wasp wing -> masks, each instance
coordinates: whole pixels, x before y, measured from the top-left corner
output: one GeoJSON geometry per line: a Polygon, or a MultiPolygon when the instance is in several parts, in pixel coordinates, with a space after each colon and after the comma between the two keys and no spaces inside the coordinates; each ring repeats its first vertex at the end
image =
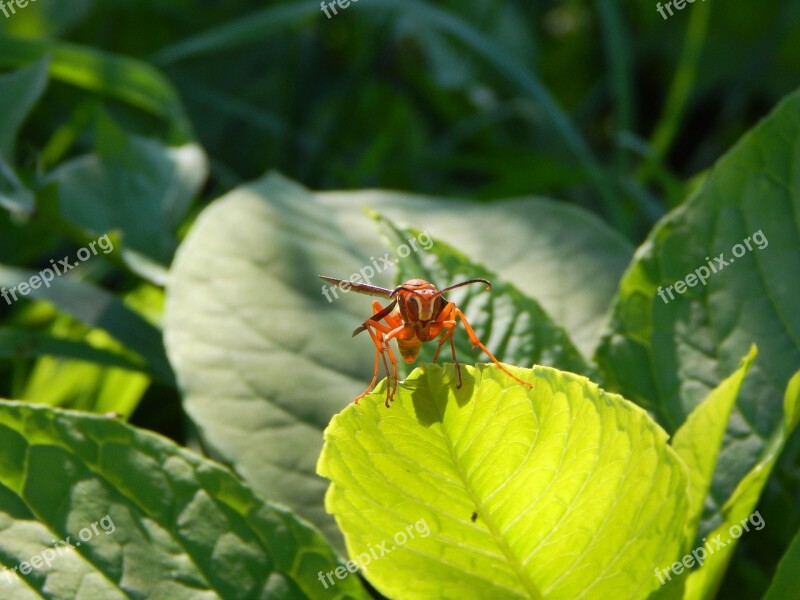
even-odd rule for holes
{"type": "MultiPolygon", "coordinates": [[[[393,300],[392,302],[380,311],[374,314],[370,319],[376,321],[380,321],[391,313],[397,304],[397,300],[393,300]]],[[[353,337],[366,330],[367,328],[365,324],[355,329],[352,335],[353,337]]]]}
{"type": "Polygon", "coordinates": [[[344,280],[320,275],[319,278],[335,286],[337,286],[344,291],[352,291],[363,294],[388,299],[392,298],[392,290],[368,284],[352,282],[348,280],[344,280]]]}

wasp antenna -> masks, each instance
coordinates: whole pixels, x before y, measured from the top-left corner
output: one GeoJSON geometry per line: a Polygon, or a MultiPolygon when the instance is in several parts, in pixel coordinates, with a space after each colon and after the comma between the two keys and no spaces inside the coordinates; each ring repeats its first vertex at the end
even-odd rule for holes
{"type": "Polygon", "coordinates": [[[405,284],[401,284],[403,285],[398,286],[391,291],[390,296],[392,299],[400,290],[405,289],[405,284]]]}
{"type": "Polygon", "coordinates": [[[491,284],[488,280],[482,279],[473,279],[454,284],[437,292],[436,297],[446,292],[456,288],[475,283],[482,283],[486,285],[486,289],[489,290],[491,289],[491,284]]]}

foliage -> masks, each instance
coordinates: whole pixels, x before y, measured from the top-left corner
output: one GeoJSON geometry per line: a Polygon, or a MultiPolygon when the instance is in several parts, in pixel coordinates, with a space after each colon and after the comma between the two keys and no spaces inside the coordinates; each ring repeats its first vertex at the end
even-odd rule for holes
{"type": "MultiPolygon", "coordinates": [[[[24,578],[25,568],[4,575],[0,584],[4,597],[73,598],[88,595],[95,597],[246,598],[261,597],[328,598],[315,579],[317,571],[337,566],[335,556],[319,534],[288,512],[258,498],[230,472],[154,434],[142,432],[111,419],[0,401],[0,436],[4,453],[0,475],[3,527],[0,542],[4,562],[9,569],[40,553],[44,561],[47,550],[57,550],[57,554],[24,578]],[[59,545],[47,540],[59,536],[59,545]],[[99,520],[102,527],[89,527],[99,520]]],[[[341,587],[360,598],[359,589],[354,582],[342,582],[341,587]]]]}
{"type": "Polygon", "coordinates": [[[800,334],[798,262],[800,71],[796,50],[800,8],[788,0],[769,0],[757,6],[693,3],[665,21],[649,3],[361,0],[327,20],[316,1],[219,3],[38,0],[0,22],[0,288],[17,296],[0,303],[0,397],[0,480],[0,563],[12,569],[109,514],[117,528],[60,554],[54,564],[0,577],[3,597],[456,597],[623,597],[638,598],[789,597],[797,564],[800,334]],[[459,328],[455,340],[466,384],[454,390],[452,365],[430,365],[433,347],[422,348],[419,370],[407,370],[391,410],[383,408],[383,383],[357,406],[347,404],[369,380],[375,351],[367,336],[349,337],[371,310],[368,298],[324,289],[316,276],[366,275],[378,286],[422,276],[441,287],[473,276],[492,280],[492,291],[466,287],[451,294],[490,349],[537,385],[527,394],[485,361],[459,328]],[[662,586],[655,575],[757,511],[767,522],[662,586]],[[350,561],[402,531],[417,537],[353,575],[350,561]],[[727,265],[698,284],[699,272],[723,254],[727,265]],[[44,275],[66,259],[75,267],[45,284],[44,275]],[[423,519],[430,534],[407,528],[423,519]]]}
{"type": "Polygon", "coordinates": [[[422,520],[431,530],[400,547],[391,546],[391,559],[376,560],[366,571],[371,582],[388,597],[596,598],[613,594],[615,598],[643,598],[660,583],[653,576],[653,564],[668,563],[681,547],[687,512],[687,469],[666,442],[666,434],[641,409],[617,396],[604,393],[584,378],[545,367],[519,373],[535,387],[529,393],[494,366],[464,369],[464,386],[455,391],[453,368],[428,368],[414,371],[401,389],[388,416],[372,394],[363,407],[353,405],[335,417],[325,434],[326,444],[320,459],[320,472],[333,480],[325,502],[346,534],[349,555],[355,557],[384,540],[395,541],[407,524],[422,520]]]}

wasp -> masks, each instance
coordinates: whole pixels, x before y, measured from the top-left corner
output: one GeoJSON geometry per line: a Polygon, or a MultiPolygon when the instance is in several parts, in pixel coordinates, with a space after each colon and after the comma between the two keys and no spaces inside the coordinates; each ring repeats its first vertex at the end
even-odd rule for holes
{"type": "Polygon", "coordinates": [[[460,319],[473,347],[478,347],[504,372],[517,382],[529,388],[533,385],[522,380],[508,371],[479,339],[463,313],[454,303],[444,298],[443,293],[464,286],[477,283],[483,283],[488,291],[492,288],[490,282],[484,279],[470,279],[439,290],[431,283],[422,279],[412,279],[392,289],[323,276],[319,278],[344,290],[383,298],[391,301],[384,307],[377,301],[373,301],[373,315],[352,332],[354,336],[366,331],[370,336],[376,348],[373,377],[366,390],[353,400],[356,404],[374,388],[379,374],[381,361],[387,374],[387,392],[385,403],[387,409],[393,400],[398,383],[396,356],[389,343],[395,339],[401,355],[406,363],[414,363],[423,343],[439,339],[433,358],[435,363],[443,345],[449,341],[457,376],[457,389],[462,385],[461,370],[456,354],[453,336],[457,323],[456,319],[460,319]]]}

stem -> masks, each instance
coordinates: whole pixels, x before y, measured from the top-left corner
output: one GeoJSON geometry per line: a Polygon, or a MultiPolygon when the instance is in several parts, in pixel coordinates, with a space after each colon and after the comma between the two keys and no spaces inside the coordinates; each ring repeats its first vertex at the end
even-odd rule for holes
{"type": "MultiPolygon", "coordinates": [[[[652,155],[651,162],[661,162],[669,151],[681,123],[696,76],[699,61],[706,37],[711,7],[711,1],[693,5],[683,50],[671,85],[663,111],[651,138],[652,155]]],[[[651,174],[651,167],[648,163],[641,175],[646,178],[651,174]]]]}
{"type": "MultiPolygon", "coordinates": [[[[618,0],[596,0],[595,5],[600,20],[607,63],[610,73],[610,81],[615,110],[615,128],[617,133],[632,131],[633,111],[633,89],[629,57],[630,53],[629,40],[619,10],[618,0]]],[[[617,152],[616,163],[619,170],[624,170],[626,153],[625,149],[616,144],[617,152]]]]}

